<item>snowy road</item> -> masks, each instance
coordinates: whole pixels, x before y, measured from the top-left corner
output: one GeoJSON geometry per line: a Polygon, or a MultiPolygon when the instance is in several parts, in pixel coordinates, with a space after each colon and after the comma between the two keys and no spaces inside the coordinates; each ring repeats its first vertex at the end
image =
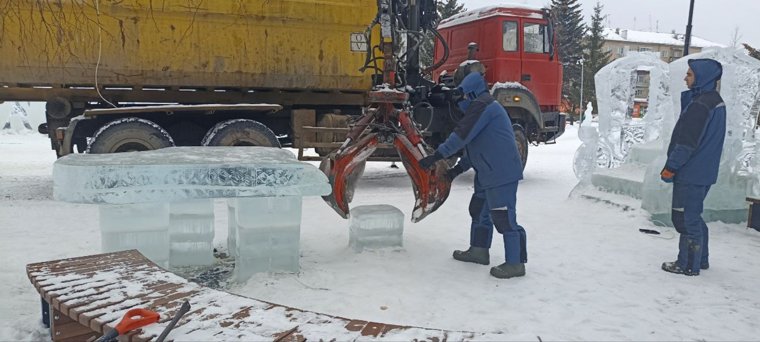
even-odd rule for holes
{"type": "MultiPolygon", "coordinates": [[[[473,173],[469,172],[456,179],[451,196],[441,209],[418,224],[406,223],[403,249],[371,251],[357,254],[348,249],[348,224],[318,198],[306,198],[303,209],[301,274],[257,275],[245,284],[233,286],[230,291],[268,301],[339,316],[390,323],[456,330],[503,332],[506,340],[621,340],[758,340],[757,319],[760,315],[760,233],[740,225],[711,222],[711,268],[698,277],[684,277],[660,271],[660,262],[674,260],[678,244],[670,229],[658,238],[637,232],[639,228],[653,228],[645,212],[568,196],[576,182],[570,162],[578,142],[574,126],[568,126],[568,132],[554,145],[531,147],[525,180],[520,184],[518,196],[518,220],[528,232],[528,252],[527,277],[500,281],[487,274],[490,267],[456,262],[451,257],[452,250],[467,247],[469,222],[467,207],[472,189],[473,173]]],[[[3,234],[0,255],[0,292],[4,304],[0,311],[0,340],[45,340],[46,333],[39,321],[39,300],[24,273],[26,263],[98,253],[100,249],[96,207],[51,201],[51,173],[54,154],[45,138],[39,135],[0,135],[0,228],[3,234]]],[[[402,169],[390,169],[387,163],[370,163],[352,205],[388,203],[400,207],[408,219],[413,203],[411,184],[402,169]]],[[[217,245],[221,248],[226,240],[226,220],[223,202],[217,202],[217,245]]],[[[502,241],[494,241],[491,256],[492,265],[503,262],[502,241]]]]}

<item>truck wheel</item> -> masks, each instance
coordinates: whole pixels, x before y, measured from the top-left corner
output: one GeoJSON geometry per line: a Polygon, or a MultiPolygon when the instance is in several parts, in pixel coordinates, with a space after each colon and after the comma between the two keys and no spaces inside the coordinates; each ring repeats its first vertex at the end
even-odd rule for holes
{"type": "Polygon", "coordinates": [[[202,142],[202,146],[253,146],[282,147],[274,133],[267,127],[261,123],[253,120],[245,119],[234,119],[232,120],[224,121],[217,124],[211,129],[207,133],[202,142]]]}
{"type": "Polygon", "coordinates": [[[523,170],[524,170],[526,163],[527,165],[528,152],[528,148],[529,144],[528,141],[527,136],[524,129],[521,125],[517,124],[513,124],[513,128],[515,136],[515,139],[518,151],[519,152],[523,170]]]}
{"type": "Polygon", "coordinates": [[[132,117],[113,121],[98,130],[88,145],[87,153],[112,153],[153,150],[174,146],[174,142],[169,134],[162,128],[151,121],[139,118],[132,117]]]}

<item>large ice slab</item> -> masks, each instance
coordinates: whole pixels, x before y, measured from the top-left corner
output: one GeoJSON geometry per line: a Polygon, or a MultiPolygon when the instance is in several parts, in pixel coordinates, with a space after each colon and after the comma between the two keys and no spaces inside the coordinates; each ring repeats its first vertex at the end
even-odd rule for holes
{"type": "Polygon", "coordinates": [[[54,198],[65,202],[122,204],[133,203],[181,201],[187,199],[211,198],[327,195],[331,191],[326,175],[309,163],[299,162],[291,151],[265,147],[172,147],[151,151],[105,154],[71,154],[56,161],[53,169],[54,187],[54,198]]]}

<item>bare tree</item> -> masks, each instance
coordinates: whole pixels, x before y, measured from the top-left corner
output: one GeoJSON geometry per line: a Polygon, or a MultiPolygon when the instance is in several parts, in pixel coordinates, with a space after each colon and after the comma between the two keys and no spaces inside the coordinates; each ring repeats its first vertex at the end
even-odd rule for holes
{"type": "Polygon", "coordinates": [[[735,48],[737,48],[740,44],[740,42],[743,36],[743,33],[742,35],[738,26],[735,26],[732,32],[731,37],[731,46],[735,48]]]}

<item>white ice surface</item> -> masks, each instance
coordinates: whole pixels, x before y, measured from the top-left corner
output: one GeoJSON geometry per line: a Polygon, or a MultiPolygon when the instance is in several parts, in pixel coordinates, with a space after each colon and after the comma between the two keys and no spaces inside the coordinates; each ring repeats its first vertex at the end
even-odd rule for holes
{"type": "MultiPolygon", "coordinates": [[[[711,268],[695,278],[673,275],[659,270],[661,262],[674,259],[678,246],[672,230],[663,230],[662,238],[638,233],[638,228],[653,228],[646,213],[634,206],[623,207],[567,196],[577,181],[572,170],[572,156],[579,143],[574,125],[553,145],[531,146],[530,158],[518,191],[518,222],[528,231],[529,259],[526,277],[504,281],[491,277],[486,266],[455,262],[450,252],[467,247],[470,219],[466,209],[472,192],[473,172],[468,172],[455,179],[449,199],[439,210],[421,222],[407,226],[403,250],[380,250],[355,255],[348,246],[348,221],[342,219],[318,197],[304,198],[301,240],[301,269],[299,274],[260,274],[231,291],[264,300],[349,318],[444,329],[503,333],[501,340],[646,340],[758,340],[757,319],[760,315],[760,232],[746,229],[743,224],[710,223],[711,268]]],[[[0,252],[0,292],[3,305],[0,309],[0,341],[37,341],[49,338],[40,321],[39,297],[26,276],[24,266],[29,263],[97,253],[100,249],[96,206],[53,201],[51,171],[55,156],[46,137],[34,135],[0,136],[0,225],[3,234],[0,252]]],[[[389,163],[368,163],[366,174],[358,186],[352,205],[393,204],[409,216],[414,201],[410,182],[404,169],[389,169],[389,163]]],[[[226,240],[226,215],[216,215],[215,247],[223,247],[226,240]]],[[[502,243],[497,235],[491,250],[492,264],[503,259],[502,243]]],[[[217,214],[226,211],[225,200],[216,200],[217,214]]],[[[323,336],[343,328],[325,325],[323,336]]],[[[398,340],[411,340],[410,336],[400,336],[398,340]]]]}
{"type": "Polygon", "coordinates": [[[292,151],[263,147],[172,147],[159,150],[113,154],[70,154],[56,161],[53,171],[55,199],[75,203],[102,203],[117,204],[151,202],[166,202],[202,198],[287,196],[327,195],[331,191],[325,175],[313,165],[297,161],[292,151]]]}

